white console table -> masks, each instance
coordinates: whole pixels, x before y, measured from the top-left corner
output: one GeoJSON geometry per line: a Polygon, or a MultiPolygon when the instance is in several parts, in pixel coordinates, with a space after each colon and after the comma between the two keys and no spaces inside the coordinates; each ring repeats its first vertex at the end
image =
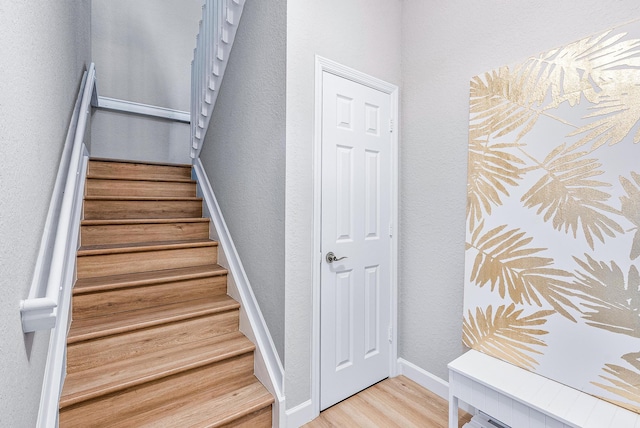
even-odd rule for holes
{"type": "Polygon", "coordinates": [[[610,403],[472,349],[449,364],[449,428],[458,428],[458,404],[460,400],[501,422],[513,428],[640,428],[640,415],[610,403]]]}

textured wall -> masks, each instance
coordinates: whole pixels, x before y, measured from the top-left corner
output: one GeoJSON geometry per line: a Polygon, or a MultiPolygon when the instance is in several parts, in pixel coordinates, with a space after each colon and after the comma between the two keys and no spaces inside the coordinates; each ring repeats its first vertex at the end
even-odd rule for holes
{"type": "Polygon", "coordinates": [[[90,2],[86,0],[63,0],[51,2],[26,2],[18,0],[7,0],[0,3],[0,158],[4,162],[0,171],[1,198],[0,206],[0,427],[34,427],[36,422],[49,337],[48,331],[23,336],[20,322],[19,301],[27,297],[64,141],[82,76],[90,61],[90,2]]]}
{"type": "MultiPolygon", "coordinates": [[[[92,0],[92,30],[91,39],[93,60],[96,64],[98,95],[185,111],[190,111],[190,67],[201,17],[202,0],[167,0],[160,2],[153,0],[92,0]]],[[[96,123],[92,130],[92,156],[97,156],[179,163],[189,163],[189,141],[179,129],[185,125],[164,123],[157,120],[114,114],[99,111],[93,115],[96,123]]]]}
{"type": "Polygon", "coordinates": [[[404,0],[402,52],[403,79],[401,160],[400,321],[400,356],[447,380],[446,364],[464,351],[461,341],[465,240],[465,218],[469,107],[469,82],[471,77],[501,65],[524,59],[530,54],[547,50],[640,16],[640,7],[635,0],[608,2],[590,0],[513,2],[494,0],[482,2],[404,0]]]}
{"type": "Polygon", "coordinates": [[[285,162],[285,100],[286,4],[285,0],[267,1],[250,0],[246,3],[201,155],[201,159],[215,192],[231,234],[281,359],[284,355],[284,186],[285,162]]]}
{"type": "Polygon", "coordinates": [[[132,160],[186,164],[191,164],[189,153],[190,125],[186,123],[145,116],[128,114],[120,112],[98,109],[94,109],[92,116],[92,122],[91,133],[92,137],[91,156],[103,158],[118,158],[132,160]]]}
{"type": "Polygon", "coordinates": [[[399,86],[401,78],[400,59],[401,0],[331,0],[327,1],[295,0],[287,3],[287,103],[286,154],[286,288],[285,387],[289,409],[310,399],[311,351],[313,216],[313,180],[314,86],[315,55],[317,54],[399,86]]]}

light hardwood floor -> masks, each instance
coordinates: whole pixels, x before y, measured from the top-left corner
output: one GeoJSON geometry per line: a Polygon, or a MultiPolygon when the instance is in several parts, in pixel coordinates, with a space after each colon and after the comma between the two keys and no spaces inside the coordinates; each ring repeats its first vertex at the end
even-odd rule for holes
{"type": "MultiPolygon", "coordinates": [[[[417,427],[424,428],[446,428],[448,424],[448,403],[440,397],[422,387],[404,376],[387,379],[321,412],[319,417],[304,426],[305,428],[352,427],[375,428],[381,427],[390,428],[394,427],[403,428],[417,427]]],[[[459,428],[471,419],[471,415],[460,411],[459,416],[459,428]]]]}

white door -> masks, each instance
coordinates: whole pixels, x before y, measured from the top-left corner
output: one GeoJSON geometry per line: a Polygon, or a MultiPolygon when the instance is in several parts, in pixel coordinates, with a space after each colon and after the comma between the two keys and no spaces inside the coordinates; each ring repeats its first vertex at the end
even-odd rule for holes
{"type": "Polygon", "coordinates": [[[322,138],[322,226],[321,238],[322,256],[320,302],[320,359],[320,408],[324,409],[389,376],[390,363],[391,249],[391,196],[392,182],[391,95],[323,71],[322,138]],[[338,259],[330,263],[326,258],[330,252],[338,259]]]}

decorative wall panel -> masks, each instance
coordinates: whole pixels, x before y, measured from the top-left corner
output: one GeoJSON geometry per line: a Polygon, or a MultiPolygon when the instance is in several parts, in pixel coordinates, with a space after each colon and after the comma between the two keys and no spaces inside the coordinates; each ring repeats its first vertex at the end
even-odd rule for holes
{"type": "Polygon", "coordinates": [[[470,109],[465,294],[463,336],[465,345],[640,413],[640,143],[640,21],[636,21],[531,57],[518,64],[502,67],[472,78],[470,86],[470,109]]]}

